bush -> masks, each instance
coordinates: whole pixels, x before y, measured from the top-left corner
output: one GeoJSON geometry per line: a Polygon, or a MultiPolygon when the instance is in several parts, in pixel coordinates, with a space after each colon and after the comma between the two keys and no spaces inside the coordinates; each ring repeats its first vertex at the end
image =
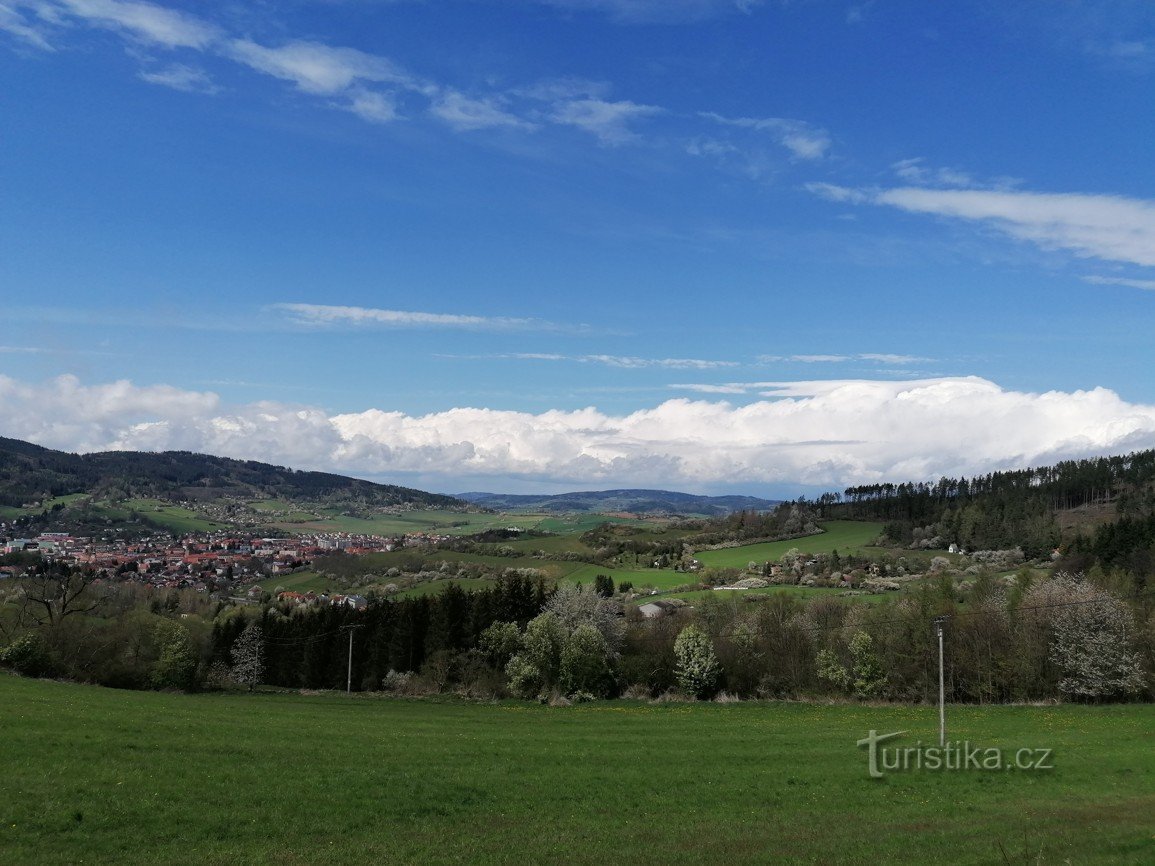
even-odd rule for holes
{"type": "Polygon", "coordinates": [[[37,677],[50,675],[52,671],[52,663],[49,653],[38,635],[30,633],[18,638],[6,648],[0,651],[0,664],[11,669],[24,676],[37,677]]]}

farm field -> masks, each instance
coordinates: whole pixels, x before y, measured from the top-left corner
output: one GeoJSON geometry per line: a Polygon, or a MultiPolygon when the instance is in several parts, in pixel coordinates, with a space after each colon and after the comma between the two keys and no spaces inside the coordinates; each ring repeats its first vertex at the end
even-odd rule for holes
{"type": "Polygon", "coordinates": [[[796,548],[801,552],[811,554],[830,553],[836,550],[841,554],[860,551],[865,548],[881,533],[883,525],[879,523],[852,521],[828,521],[821,524],[824,530],[822,534],[793,539],[699,552],[694,555],[706,566],[745,568],[751,560],[756,562],[775,561],[790,550],[796,548]]]}
{"type": "Polygon", "coordinates": [[[1155,856],[1155,757],[1148,742],[1155,725],[1155,706],[950,707],[950,738],[1010,751],[1023,747],[1052,749],[1053,770],[897,772],[869,779],[866,752],[855,744],[870,732],[908,731],[897,743],[933,742],[938,727],[934,707],[823,705],[794,703],[664,704],[619,701],[555,708],[517,702],[489,704],[282,693],[186,695],[121,691],[4,676],[0,678],[0,722],[6,735],[0,786],[0,858],[6,863],[282,863],[407,862],[728,863],[754,861],[929,863],[1150,863],[1155,856]]]}

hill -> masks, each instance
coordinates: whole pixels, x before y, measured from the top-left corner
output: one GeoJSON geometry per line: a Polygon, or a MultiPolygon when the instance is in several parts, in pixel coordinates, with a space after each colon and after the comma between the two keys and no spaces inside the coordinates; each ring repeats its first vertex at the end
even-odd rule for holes
{"type": "Polygon", "coordinates": [[[576,492],[545,496],[535,495],[511,495],[479,492],[459,493],[458,498],[486,508],[502,511],[567,512],[700,515],[705,516],[721,516],[741,511],[769,511],[780,502],[747,496],[704,496],[660,490],[636,489],[618,489],[609,491],[576,492]]]}
{"type": "Polygon", "coordinates": [[[18,506],[73,494],[84,494],[103,499],[149,498],[176,501],[208,502],[225,498],[245,500],[272,499],[340,504],[349,503],[374,507],[405,506],[428,508],[462,507],[463,503],[451,497],[398,486],[379,484],[329,473],[303,471],[252,461],[244,461],[180,451],[151,453],[118,451],[79,455],[41,447],[30,443],[0,437],[0,506],[18,506]]]}

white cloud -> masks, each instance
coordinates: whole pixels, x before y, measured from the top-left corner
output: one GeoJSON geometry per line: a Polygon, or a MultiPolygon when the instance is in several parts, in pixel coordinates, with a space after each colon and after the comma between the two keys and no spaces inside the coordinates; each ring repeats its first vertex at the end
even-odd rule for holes
{"type": "Polygon", "coordinates": [[[518,330],[527,329],[556,330],[558,326],[538,320],[520,318],[498,317],[406,311],[348,306],[321,305],[300,303],[273,304],[273,309],[284,311],[294,323],[312,326],[381,326],[399,328],[452,328],[486,330],[518,330]]]}
{"type": "Polygon", "coordinates": [[[228,50],[231,57],[253,69],[280,79],[293,82],[303,92],[319,95],[333,95],[345,91],[357,82],[387,82],[407,86],[415,86],[414,79],[385,58],[350,48],[336,47],[309,41],[294,41],[273,49],[248,40],[232,40],[228,50]]]}
{"type": "Polygon", "coordinates": [[[392,98],[380,93],[362,88],[354,88],[349,95],[348,110],[365,120],[374,123],[389,123],[397,118],[396,106],[392,98]]]}
{"type": "Polygon", "coordinates": [[[1155,202],[1108,195],[1069,193],[1038,193],[1018,191],[909,187],[869,191],[849,189],[828,184],[808,184],[807,190],[833,201],[885,205],[909,212],[947,217],[984,224],[1017,239],[1031,242],[1043,248],[1067,250],[1078,256],[1150,266],[1155,265],[1155,202]]]}
{"type": "Polygon", "coordinates": [[[647,358],[632,356],[619,356],[603,354],[593,354],[573,356],[551,353],[507,353],[491,357],[524,360],[564,361],[582,363],[594,363],[624,369],[658,368],[667,369],[691,369],[704,370],[741,366],[738,362],[731,361],[676,358],[647,358]]]}
{"type": "Polygon", "coordinates": [[[89,21],[98,26],[119,31],[148,43],[169,48],[185,48],[204,49],[219,38],[220,33],[215,26],[193,15],[153,4],[134,0],[57,0],[57,6],[71,15],[89,21]]]}
{"type": "Polygon", "coordinates": [[[927,479],[1155,446],[1155,406],[1129,403],[1110,390],[1036,393],[1015,392],[975,377],[888,382],[853,380],[754,383],[767,397],[741,406],[722,401],[675,399],[626,415],[611,415],[593,408],[533,413],[461,407],[418,417],[376,409],[330,416],[318,408],[262,402],[228,406],[213,394],[122,382],[86,386],[70,375],[33,386],[0,375],[0,434],[68,450],[139,449],[184,449],[330,471],[401,479],[414,473],[446,479],[487,476],[500,486],[503,479],[546,479],[559,483],[601,483],[679,486],[765,483],[840,486],[882,480],[927,479]]]}
{"type": "Polygon", "coordinates": [[[844,362],[850,360],[849,356],[826,354],[804,354],[790,356],[787,360],[805,363],[821,363],[844,362]]]}
{"type": "Polygon", "coordinates": [[[955,169],[945,168],[932,168],[927,166],[924,159],[920,157],[902,160],[895,163],[891,166],[897,176],[905,182],[926,185],[941,185],[951,187],[968,187],[976,185],[975,181],[969,174],[955,169]]]}
{"type": "Polygon", "coordinates": [[[860,353],[855,355],[833,354],[799,354],[786,356],[774,355],[760,355],[757,360],[761,363],[789,362],[806,363],[840,363],[852,361],[866,361],[891,364],[905,364],[931,361],[935,359],[916,356],[887,353],[860,353]]]}
{"type": "Polygon", "coordinates": [[[668,358],[664,359],[653,359],[625,356],[599,355],[586,355],[579,360],[600,363],[619,368],[649,368],[653,367],[671,369],[712,369],[738,366],[737,362],[712,360],[668,358]]]}
{"type": "Polygon", "coordinates": [[[531,130],[537,126],[504,110],[495,99],[478,99],[467,97],[459,92],[450,90],[435,100],[429,109],[431,114],[458,131],[468,131],[498,127],[504,127],[531,130]]]}
{"type": "Polygon", "coordinates": [[[870,201],[870,197],[865,192],[855,189],[822,182],[812,182],[804,185],[805,190],[828,200],[840,203],[860,204],[870,201]]]}
{"type": "Polygon", "coordinates": [[[140,78],[147,82],[186,92],[213,94],[220,92],[220,88],[216,86],[204,70],[183,64],[172,64],[161,69],[155,70],[143,70],[138,73],[140,78]]]}
{"type": "Polygon", "coordinates": [[[1090,276],[1083,278],[1086,282],[1099,285],[1116,285],[1146,290],[1155,291],[1155,280],[1114,277],[1090,276]]]}
{"type": "Polygon", "coordinates": [[[620,23],[677,23],[697,21],[737,12],[746,13],[763,4],[763,0],[531,0],[536,3],[569,10],[603,12],[620,23]]]}
{"type": "Polygon", "coordinates": [[[8,32],[23,41],[35,47],[45,51],[52,51],[53,48],[44,32],[44,22],[26,16],[17,4],[0,3],[0,31],[8,32]]]}
{"type": "Polygon", "coordinates": [[[703,112],[701,116],[725,126],[747,129],[765,133],[775,142],[789,150],[795,158],[807,160],[817,160],[823,158],[832,144],[829,134],[826,130],[802,120],[772,117],[768,118],[728,118],[712,112],[703,112]]]}
{"type": "Polygon", "coordinates": [[[654,106],[642,105],[627,101],[611,102],[595,98],[586,98],[557,103],[551,118],[555,123],[573,126],[594,135],[603,145],[614,146],[634,142],[640,137],[628,127],[633,120],[662,113],[662,109],[654,106]]]}

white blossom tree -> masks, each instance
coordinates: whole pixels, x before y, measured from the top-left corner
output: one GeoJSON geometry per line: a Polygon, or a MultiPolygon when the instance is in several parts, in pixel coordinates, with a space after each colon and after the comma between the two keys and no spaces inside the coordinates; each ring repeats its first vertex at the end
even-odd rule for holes
{"type": "Polygon", "coordinates": [[[233,644],[230,654],[233,664],[230,674],[237,682],[247,686],[250,692],[262,681],[264,674],[264,643],[263,632],[259,624],[253,622],[244,629],[233,644]]]}
{"type": "Polygon", "coordinates": [[[681,631],[675,641],[674,650],[676,661],[675,674],[680,687],[688,694],[700,699],[709,698],[716,692],[722,671],[709,636],[697,626],[691,625],[681,631]]]}

